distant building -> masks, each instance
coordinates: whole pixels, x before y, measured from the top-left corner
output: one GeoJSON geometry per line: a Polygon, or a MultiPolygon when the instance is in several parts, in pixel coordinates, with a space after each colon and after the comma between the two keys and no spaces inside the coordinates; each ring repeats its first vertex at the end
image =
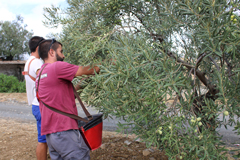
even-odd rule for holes
{"type": "Polygon", "coordinates": [[[0,74],[3,73],[3,74],[16,76],[20,81],[23,81],[24,80],[24,76],[22,74],[23,69],[24,71],[24,66],[26,61],[17,60],[11,61],[1,61],[1,58],[0,60],[0,74]]]}

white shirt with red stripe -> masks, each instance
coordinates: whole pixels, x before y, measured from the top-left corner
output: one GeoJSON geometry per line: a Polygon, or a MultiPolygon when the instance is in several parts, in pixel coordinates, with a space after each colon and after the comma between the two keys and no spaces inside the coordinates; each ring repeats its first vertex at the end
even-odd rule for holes
{"type": "MultiPolygon", "coordinates": [[[[30,75],[25,75],[26,85],[26,89],[28,101],[29,106],[30,105],[38,105],[39,107],[39,103],[36,97],[36,92],[35,81],[32,80],[29,76],[30,75]]],[[[30,56],[30,57],[25,64],[24,71],[28,71],[28,72],[31,76],[35,78],[37,77],[36,73],[38,69],[40,69],[43,63],[43,61],[42,60],[37,58],[33,56],[30,56]],[[33,58],[35,58],[31,63],[29,68],[29,72],[28,70],[28,66],[30,62],[33,58]]]]}

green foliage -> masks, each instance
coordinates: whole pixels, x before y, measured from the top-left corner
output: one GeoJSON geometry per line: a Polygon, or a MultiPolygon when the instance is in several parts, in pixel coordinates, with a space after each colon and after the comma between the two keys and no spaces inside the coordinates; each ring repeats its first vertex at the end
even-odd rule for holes
{"type": "Polygon", "coordinates": [[[8,76],[4,74],[0,74],[0,92],[7,93],[12,93],[17,92],[22,93],[26,92],[25,82],[19,82],[19,80],[14,76],[8,76]]]}
{"type": "MultiPolygon", "coordinates": [[[[240,135],[240,122],[237,122],[237,125],[236,125],[234,130],[232,131],[236,131],[237,135],[240,135]]],[[[238,153],[238,154],[233,157],[237,158],[240,158],[240,153],[238,153]]],[[[237,150],[232,150],[235,151],[237,150]]]]}
{"type": "MultiPolygon", "coordinates": [[[[240,115],[239,105],[240,99],[239,93],[240,89],[240,53],[240,19],[237,14],[240,8],[239,0],[226,1],[222,0],[183,0],[179,1],[153,0],[130,0],[126,1],[112,0],[68,0],[69,6],[65,11],[55,7],[45,9],[47,19],[46,24],[51,25],[63,24],[64,28],[61,37],[68,61],[75,64],[82,65],[97,63],[101,68],[100,74],[83,80],[81,94],[82,98],[90,105],[95,106],[108,117],[115,116],[123,119],[126,123],[118,125],[121,130],[129,129],[145,141],[148,146],[156,146],[160,149],[164,149],[170,160],[182,157],[182,159],[225,159],[224,154],[225,149],[216,130],[220,125],[236,125],[240,115]],[[218,118],[223,115],[223,119],[218,118]]],[[[240,129],[238,124],[235,129],[240,129]]]]}
{"type": "Polygon", "coordinates": [[[26,25],[23,24],[23,18],[19,16],[17,16],[17,19],[11,22],[9,21],[0,21],[0,53],[2,56],[6,56],[8,60],[12,60],[14,56],[15,57],[18,59],[19,59],[19,55],[25,53],[29,53],[28,42],[31,37],[32,37],[33,33],[28,31],[26,28],[26,25]]]}

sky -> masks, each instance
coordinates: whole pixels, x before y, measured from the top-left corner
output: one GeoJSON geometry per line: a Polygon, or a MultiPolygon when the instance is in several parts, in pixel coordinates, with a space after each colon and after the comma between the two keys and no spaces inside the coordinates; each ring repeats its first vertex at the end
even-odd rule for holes
{"type": "Polygon", "coordinates": [[[61,32],[61,26],[56,29],[51,29],[44,26],[42,21],[44,21],[45,20],[43,8],[45,7],[49,7],[52,5],[63,7],[68,5],[67,4],[66,0],[0,0],[0,21],[11,21],[15,20],[17,15],[21,15],[21,17],[23,17],[24,22],[27,26],[27,30],[32,31],[33,31],[35,37],[36,36],[41,36],[45,38],[49,37],[45,37],[50,33],[57,33],[61,32]]]}

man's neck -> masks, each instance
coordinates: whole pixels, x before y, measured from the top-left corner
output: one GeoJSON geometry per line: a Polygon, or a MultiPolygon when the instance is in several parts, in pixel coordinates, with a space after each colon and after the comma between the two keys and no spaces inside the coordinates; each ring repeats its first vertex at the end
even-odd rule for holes
{"type": "Polygon", "coordinates": [[[39,59],[39,57],[38,52],[31,52],[31,56],[35,56],[34,57],[39,59]]]}
{"type": "Polygon", "coordinates": [[[45,60],[44,59],[44,63],[53,63],[57,61],[49,58],[45,60]]]}

